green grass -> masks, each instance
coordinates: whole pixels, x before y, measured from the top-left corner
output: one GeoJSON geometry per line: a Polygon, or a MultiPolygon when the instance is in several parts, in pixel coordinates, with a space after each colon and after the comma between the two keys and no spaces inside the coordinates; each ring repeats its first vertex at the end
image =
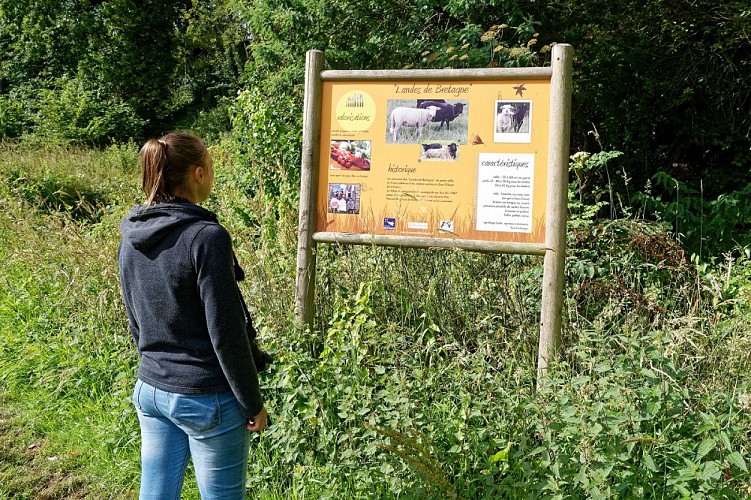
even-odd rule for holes
{"type": "MultiPolygon", "coordinates": [[[[229,153],[216,146],[217,186],[207,205],[233,233],[238,256],[249,277],[242,286],[255,315],[262,345],[276,353],[278,362],[261,379],[273,424],[261,435],[254,435],[248,477],[249,496],[262,499],[359,498],[675,497],[746,497],[751,494],[747,458],[751,453],[750,303],[751,262],[744,258],[693,263],[661,228],[640,221],[578,222],[570,234],[563,349],[542,392],[534,392],[542,260],[538,258],[439,251],[319,245],[316,330],[299,332],[292,327],[296,240],[296,216],[242,195],[243,172],[230,168],[229,153]]],[[[0,414],[0,498],[133,498],[138,488],[138,423],[129,400],[137,363],[120,300],[115,256],[120,218],[138,197],[135,146],[100,151],[73,149],[26,150],[0,145],[0,414]],[[97,217],[81,217],[75,208],[83,206],[97,217]]],[[[183,498],[198,498],[195,482],[188,478],[183,498]]]]}
{"type": "MultiPolygon", "coordinates": [[[[0,339],[2,394],[15,418],[22,418],[27,429],[48,444],[38,450],[45,457],[71,457],[76,474],[91,478],[101,473],[110,480],[103,491],[126,493],[138,469],[132,465],[137,433],[127,401],[128,381],[135,365],[129,342],[123,329],[122,310],[117,292],[117,269],[113,259],[115,242],[111,236],[120,214],[114,207],[118,200],[108,199],[109,193],[121,192],[122,172],[113,177],[107,154],[84,151],[47,151],[37,155],[21,150],[4,150],[2,163],[4,180],[0,202],[0,256],[1,266],[0,314],[2,329],[0,339]],[[81,199],[81,203],[72,207],[89,204],[92,212],[100,212],[98,225],[79,224],[77,215],[57,210],[42,197],[25,197],[19,193],[19,172],[23,172],[29,186],[44,177],[52,187],[61,164],[63,169],[60,185],[76,186],[76,193],[96,193],[96,198],[81,199]]],[[[45,496],[32,475],[20,474],[31,491],[12,491],[13,495],[45,496]]],[[[78,480],[85,492],[101,482],[78,480]]],[[[48,475],[42,467],[38,474],[48,475]]]]}

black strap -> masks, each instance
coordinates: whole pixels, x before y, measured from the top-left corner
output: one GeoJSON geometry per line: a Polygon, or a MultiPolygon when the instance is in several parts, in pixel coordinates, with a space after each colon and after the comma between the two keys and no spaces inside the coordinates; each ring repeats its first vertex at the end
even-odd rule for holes
{"type": "MultiPolygon", "coordinates": [[[[257,333],[254,327],[249,310],[239,286],[237,285],[238,294],[246,317],[248,337],[251,341],[256,339],[257,333]]],[[[233,251],[233,256],[235,275],[236,283],[244,280],[246,276],[244,271],[239,264],[239,263],[237,258],[233,251]]]]}

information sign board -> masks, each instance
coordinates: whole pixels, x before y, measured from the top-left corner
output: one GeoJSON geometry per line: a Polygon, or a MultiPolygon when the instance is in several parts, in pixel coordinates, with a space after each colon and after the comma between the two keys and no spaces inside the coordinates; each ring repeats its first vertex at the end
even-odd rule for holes
{"type": "Polygon", "coordinates": [[[505,68],[461,70],[323,71],[323,53],[310,50],[307,55],[295,308],[296,323],[313,326],[315,286],[315,245],[322,242],[386,245],[421,248],[450,247],[476,251],[544,255],[538,362],[538,385],[560,342],[565,268],[568,167],[573,51],[569,44],[554,45],[549,68],[505,68]]]}
{"type": "Polygon", "coordinates": [[[381,235],[427,238],[537,243],[545,242],[550,102],[550,80],[525,78],[500,81],[468,80],[450,81],[323,81],[321,125],[316,212],[316,230],[337,233],[381,235]]]}

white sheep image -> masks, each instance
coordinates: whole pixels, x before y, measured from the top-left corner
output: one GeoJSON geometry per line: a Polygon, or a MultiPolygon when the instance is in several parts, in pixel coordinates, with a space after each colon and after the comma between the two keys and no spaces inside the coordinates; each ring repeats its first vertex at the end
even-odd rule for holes
{"type": "Polygon", "coordinates": [[[423,109],[404,107],[398,107],[393,110],[391,114],[390,127],[390,132],[395,142],[400,128],[404,126],[416,128],[417,137],[420,136],[422,128],[425,124],[430,123],[435,115],[438,108],[431,105],[430,107],[423,109]]]}
{"type": "Polygon", "coordinates": [[[496,118],[496,132],[501,133],[512,132],[513,130],[515,109],[512,105],[506,104],[500,107],[501,108],[496,118]]]}

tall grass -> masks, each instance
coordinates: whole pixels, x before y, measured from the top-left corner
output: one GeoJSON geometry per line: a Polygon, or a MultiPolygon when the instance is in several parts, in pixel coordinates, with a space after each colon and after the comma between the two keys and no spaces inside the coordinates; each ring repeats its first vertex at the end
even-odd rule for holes
{"type": "MultiPolygon", "coordinates": [[[[3,181],[0,190],[0,330],[0,376],[2,397],[23,417],[24,427],[48,442],[44,453],[73,468],[109,478],[105,490],[97,490],[98,481],[91,481],[93,491],[123,493],[131,487],[137,468],[133,461],[137,436],[136,427],[129,414],[127,393],[134,361],[122,318],[123,311],[117,288],[117,269],[114,257],[116,225],[132,189],[133,171],[117,168],[124,154],[133,158],[133,151],[114,149],[104,152],[53,149],[33,152],[4,145],[0,162],[3,181]]],[[[24,473],[6,483],[25,477],[24,473]]]]}
{"type": "MultiPolygon", "coordinates": [[[[316,328],[302,331],[292,328],[296,243],[296,215],[262,203],[264,192],[248,199],[242,171],[231,167],[229,153],[215,146],[216,188],[207,204],[233,233],[237,254],[249,277],[242,285],[256,320],[262,345],[276,354],[277,362],[260,377],[273,423],[264,434],[254,435],[248,479],[248,493],[255,498],[328,498],[678,497],[685,496],[744,497],[751,494],[748,470],[751,379],[748,372],[751,263],[744,258],[706,263],[691,261],[663,229],[640,221],[578,222],[570,234],[563,349],[542,392],[534,392],[541,277],[541,258],[464,252],[318,245],[316,328]]],[[[130,498],[138,488],[138,425],[129,401],[137,360],[129,337],[119,295],[115,254],[119,220],[138,196],[135,146],[100,151],[57,149],[33,152],[3,145],[0,166],[0,396],[7,408],[0,433],[0,481],[0,496],[130,498]],[[23,429],[24,443],[14,449],[4,429],[23,429]],[[74,207],[87,205],[94,217],[81,217],[74,207]],[[72,196],[61,204],[51,194],[60,191],[72,196]],[[23,460],[35,452],[46,460],[23,460]]],[[[184,498],[198,498],[189,480],[184,498]]]]}

